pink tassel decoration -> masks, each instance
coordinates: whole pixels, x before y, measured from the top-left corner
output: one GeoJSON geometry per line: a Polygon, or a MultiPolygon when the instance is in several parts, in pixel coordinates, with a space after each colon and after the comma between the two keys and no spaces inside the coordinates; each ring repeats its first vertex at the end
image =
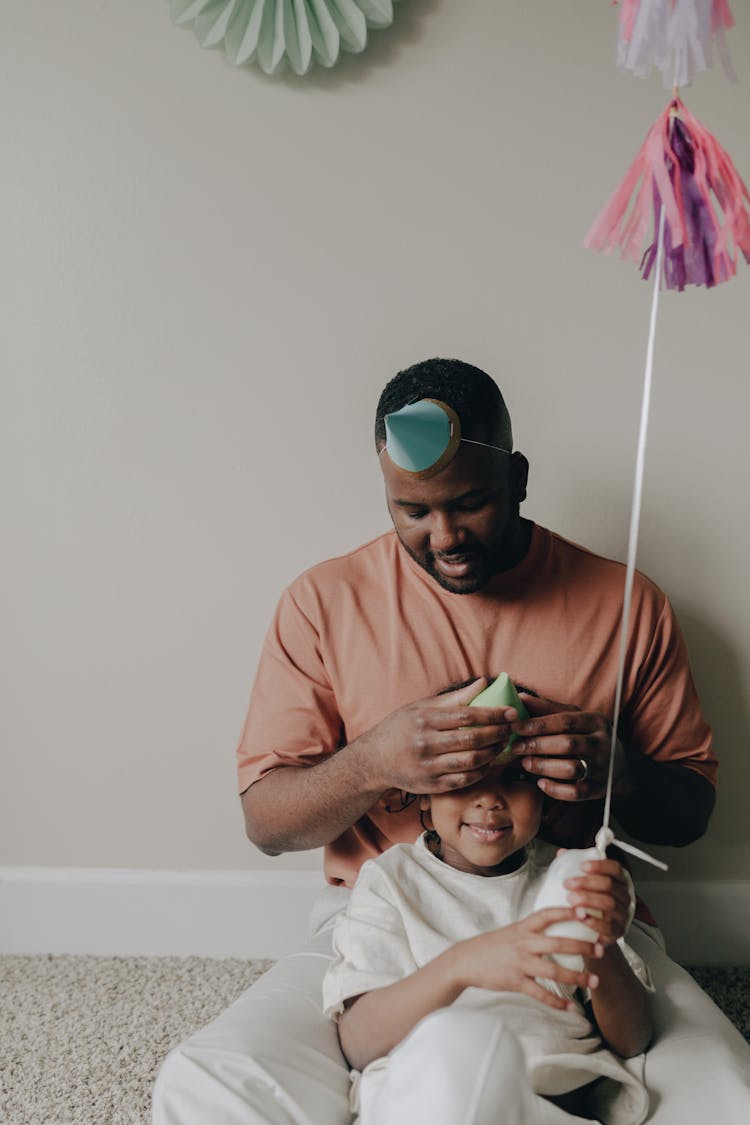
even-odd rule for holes
{"type": "Polygon", "coordinates": [[[667,289],[683,290],[687,284],[712,287],[735,276],[739,249],[750,264],[750,196],[731,159],[715,139],[688,110],[679,98],[675,98],[649,131],[644,144],[619,187],[614,192],[585,238],[584,245],[593,250],[611,252],[618,246],[623,259],[639,261],[643,278],[648,278],[656,257],[661,206],[665,211],[664,242],[664,283],[667,289]],[[642,255],[642,247],[653,216],[653,240],[642,255]]]}
{"type": "Polygon", "coordinates": [[[645,78],[653,67],[661,71],[667,87],[687,85],[697,73],[712,65],[712,46],[716,43],[726,73],[731,80],[736,81],[726,41],[726,31],[735,24],[728,0],[621,0],[617,49],[617,66],[645,78]]]}

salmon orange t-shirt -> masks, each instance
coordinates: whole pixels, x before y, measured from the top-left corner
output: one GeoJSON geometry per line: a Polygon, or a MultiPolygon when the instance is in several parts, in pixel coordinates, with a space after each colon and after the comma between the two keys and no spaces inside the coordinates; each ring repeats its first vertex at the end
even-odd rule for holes
{"type": "MultiPolygon", "coordinates": [[[[263,647],[237,755],[240,793],[277,767],[315,765],[348,745],[399,707],[480,675],[497,676],[501,671],[546,699],[613,716],[625,568],[535,525],[527,555],[515,568],[495,576],[476,594],[456,594],[443,588],[409,556],[393,530],[343,556],[325,561],[299,576],[282,595],[263,647]]],[[[636,572],[626,659],[620,736],[628,746],[658,761],[680,763],[715,783],[717,767],[709,729],[701,713],[682,635],[665,594],[646,577],[636,572]]],[[[422,830],[415,803],[400,811],[394,793],[383,795],[370,812],[325,848],[324,872],[329,882],[351,886],[362,863],[398,842],[414,842],[422,830]]],[[[590,843],[603,818],[601,801],[556,805],[578,847],[590,843]]]]}

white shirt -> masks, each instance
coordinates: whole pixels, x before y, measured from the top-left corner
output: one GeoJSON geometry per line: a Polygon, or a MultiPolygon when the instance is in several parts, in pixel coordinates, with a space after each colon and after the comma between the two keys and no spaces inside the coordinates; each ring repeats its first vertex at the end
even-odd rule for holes
{"type": "MultiPolygon", "coordinates": [[[[323,982],[323,1003],[326,1014],[334,1018],[343,1010],[344,1000],[403,980],[457,942],[516,922],[530,914],[555,849],[535,841],[521,866],[510,874],[487,877],[461,872],[431,854],[422,835],[415,844],[398,844],[363,865],[346,908],[336,920],[333,936],[334,959],[323,982]]],[[[572,986],[549,983],[556,993],[578,1000],[577,1011],[555,1010],[522,993],[467,988],[455,1003],[494,1011],[518,1037],[526,1056],[532,1085],[537,1094],[562,1094],[600,1077],[606,1079],[595,1088],[592,1109],[605,1120],[620,1125],[637,1125],[648,1112],[648,1099],[642,1079],[644,1056],[624,1061],[604,1047],[597,1030],[586,1016],[580,994],[572,986]]],[[[638,956],[621,939],[620,946],[645,988],[652,989],[648,970],[638,956]]]]}

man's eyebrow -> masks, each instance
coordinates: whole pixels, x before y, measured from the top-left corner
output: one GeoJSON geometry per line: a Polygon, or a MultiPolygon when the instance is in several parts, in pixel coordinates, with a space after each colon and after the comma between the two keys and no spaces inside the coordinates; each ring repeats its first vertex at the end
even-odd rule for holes
{"type": "MultiPolygon", "coordinates": [[[[450,499],[447,503],[456,503],[488,493],[490,490],[487,488],[475,488],[450,499]]],[[[392,504],[403,507],[425,507],[429,506],[422,500],[393,499],[392,504]]]]}

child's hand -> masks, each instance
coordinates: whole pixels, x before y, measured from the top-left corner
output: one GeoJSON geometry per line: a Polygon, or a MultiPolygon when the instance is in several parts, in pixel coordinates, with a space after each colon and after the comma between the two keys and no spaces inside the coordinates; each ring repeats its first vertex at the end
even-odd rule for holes
{"type": "Polygon", "coordinates": [[[602,944],[606,946],[612,945],[626,933],[630,908],[630,893],[623,867],[613,859],[589,860],[582,865],[586,875],[566,880],[564,885],[569,891],[568,900],[575,909],[578,917],[599,934],[602,944]]]}
{"type": "Polygon", "coordinates": [[[546,936],[544,931],[555,923],[576,919],[575,908],[546,908],[531,914],[519,922],[460,942],[453,948],[456,977],[462,988],[477,987],[491,990],[524,993],[551,1007],[559,1009],[575,1009],[575,1004],[556,995],[538,983],[537,978],[556,981],[582,988],[595,988],[599,979],[588,971],[576,972],[548,959],[549,954],[577,954],[588,960],[602,958],[605,946],[575,939],[546,936]]]}

